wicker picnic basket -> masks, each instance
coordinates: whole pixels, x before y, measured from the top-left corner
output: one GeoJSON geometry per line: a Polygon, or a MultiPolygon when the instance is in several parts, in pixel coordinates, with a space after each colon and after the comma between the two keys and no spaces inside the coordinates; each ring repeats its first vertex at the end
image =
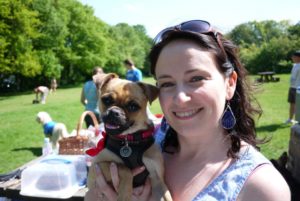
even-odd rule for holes
{"type": "Polygon", "coordinates": [[[86,115],[88,115],[92,118],[96,132],[98,129],[99,125],[97,120],[96,117],[93,112],[89,111],[86,111],[82,113],[78,122],[76,132],[76,136],[74,136],[66,138],[59,140],[59,154],[64,155],[80,155],[84,154],[84,149],[87,148],[88,144],[88,137],[79,135],[81,128],[82,130],[82,125],[84,121],[86,115]]]}

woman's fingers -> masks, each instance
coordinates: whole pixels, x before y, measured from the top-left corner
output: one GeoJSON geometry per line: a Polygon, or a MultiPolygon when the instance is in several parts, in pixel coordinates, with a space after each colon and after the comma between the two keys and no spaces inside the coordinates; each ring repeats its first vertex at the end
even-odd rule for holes
{"type": "Polygon", "coordinates": [[[133,189],[133,195],[138,196],[141,194],[142,194],[144,187],[144,185],[137,187],[133,189]]]}
{"type": "Polygon", "coordinates": [[[133,176],[135,176],[139,174],[145,170],[145,166],[139,166],[141,167],[134,168],[132,171],[133,176]]]}
{"type": "Polygon", "coordinates": [[[150,194],[151,190],[151,183],[149,178],[148,178],[145,183],[142,194],[145,198],[148,198],[150,194]]]}
{"type": "Polygon", "coordinates": [[[98,195],[99,194],[102,198],[104,195],[106,199],[110,201],[114,201],[117,200],[117,195],[113,188],[106,183],[104,176],[101,171],[97,163],[95,166],[96,178],[95,188],[97,188],[98,195]]]}
{"type": "Polygon", "coordinates": [[[135,201],[145,201],[149,200],[151,193],[151,183],[149,179],[150,178],[148,178],[143,186],[138,187],[133,189],[133,196],[132,200],[135,201]]]}
{"type": "MultiPolygon", "coordinates": [[[[118,200],[117,199],[117,192],[116,194],[119,184],[120,180],[119,182],[118,168],[116,164],[117,163],[111,163],[109,169],[110,167],[110,172],[112,180],[113,185],[113,189],[110,185],[108,185],[102,172],[98,164],[95,165],[96,179],[95,185],[96,191],[98,195],[97,198],[105,196],[105,200],[112,201],[118,200]]],[[[149,197],[151,192],[151,187],[149,179],[147,179],[144,185],[133,189],[133,201],[141,201],[148,200],[149,197]]],[[[133,176],[137,175],[144,171],[145,167],[143,165],[132,170],[132,172],[133,176]]]]}
{"type": "Polygon", "coordinates": [[[93,167],[95,167],[95,171],[97,176],[96,177],[96,184],[100,187],[106,186],[107,184],[101,170],[100,169],[99,165],[97,164],[93,167]]]}
{"type": "Polygon", "coordinates": [[[112,180],[113,186],[116,192],[118,191],[119,183],[119,178],[118,169],[116,164],[112,162],[110,165],[110,171],[112,180]]]}

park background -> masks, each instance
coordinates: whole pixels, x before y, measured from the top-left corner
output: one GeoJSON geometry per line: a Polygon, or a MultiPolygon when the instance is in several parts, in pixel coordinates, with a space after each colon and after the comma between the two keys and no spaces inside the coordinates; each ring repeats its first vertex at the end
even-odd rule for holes
{"type": "MultiPolygon", "coordinates": [[[[114,72],[123,77],[125,72],[122,62],[125,58],[131,58],[143,72],[146,82],[154,83],[150,76],[147,56],[152,44],[152,39],[142,24],[132,25],[124,22],[113,25],[109,24],[96,16],[92,7],[75,0],[26,0],[22,1],[10,0],[0,0],[0,139],[0,173],[5,173],[40,155],[44,136],[41,125],[37,124],[35,120],[37,112],[46,110],[56,121],[65,123],[70,133],[75,128],[83,107],[79,102],[82,83],[90,77],[93,66],[102,66],[105,72],[114,72]],[[58,92],[49,95],[46,105],[32,105],[34,97],[32,90],[36,85],[44,85],[49,86],[51,78],[56,78],[59,85],[58,92]]],[[[300,23],[294,23],[287,19],[278,21],[270,19],[259,21],[250,21],[239,24],[223,35],[234,41],[239,48],[242,61],[251,75],[249,80],[258,86],[255,94],[264,112],[260,119],[257,119],[257,132],[260,137],[266,137],[271,139],[268,143],[262,146],[262,152],[269,158],[277,158],[288,149],[290,126],[282,123],[288,118],[288,105],[286,100],[289,81],[289,74],[292,67],[291,56],[294,51],[300,48],[300,23]],[[257,73],[263,71],[274,71],[281,82],[256,84],[257,73]]],[[[153,113],[161,113],[157,100],[151,107],[153,113]]]]}

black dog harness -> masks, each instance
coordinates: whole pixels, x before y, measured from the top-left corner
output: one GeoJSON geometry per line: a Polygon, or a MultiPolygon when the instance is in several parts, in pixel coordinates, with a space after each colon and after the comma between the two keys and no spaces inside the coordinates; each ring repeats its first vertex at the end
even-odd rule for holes
{"type": "MultiPolygon", "coordinates": [[[[107,135],[105,143],[105,147],[120,157],[128,168],[133,169],[140,166],[144,166],[142,159],[144,153],[154,142],[153,132],[153,128],[146,131],[142,131],[127,135],[123,136],[120,135],[116,136],[107,135]]],[[[144,184],[146,179],[149,174],[149,172],[145,169],[143,172],[133,177],[133,188],[144,184]]]]}

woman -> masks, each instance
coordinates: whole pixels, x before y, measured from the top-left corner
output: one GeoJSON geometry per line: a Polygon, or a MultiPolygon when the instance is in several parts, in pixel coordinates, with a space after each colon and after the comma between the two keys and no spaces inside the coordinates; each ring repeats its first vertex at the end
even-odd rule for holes
{"type": "MultiPolygon", "coordinates": [[[[253,115],[260,114],[261,110],[253,108],[250,95],[251,89],[245,79],[246,71],[238,59],[235,46],[229,41],[223,38],[221,34],[213,30],[208,22],[200,20],[193,20],[181,24],[177,26],[168,28],[159,33],[150,54],[151,70],[157,81],[157,85],[160,89],[159,99],[164,115],[169,126],[161,142],[165,163],[165,180],[174,201],[221,200],[254,200],[277,201],[290,200],[290,192],[287,184],[280,174],[263,155],[256,150],[257,143],[253,115]]],[[[102,195],[103,200],[115,200],[115,192],[103,182],[101,171],[97,170],[99,177],[98,185],[102,195]]],[[[144,186],[134,191],[133,200],[151,200],[151,191],[148,181],[144,186]]],[[[112,175],[116,175],[116,168],[113,164],[112,175]]],[[[116,176],[114,185],[119,184],[116,176]]],[[[161,140],[161,135],[156,137],[161,140]]]]}

